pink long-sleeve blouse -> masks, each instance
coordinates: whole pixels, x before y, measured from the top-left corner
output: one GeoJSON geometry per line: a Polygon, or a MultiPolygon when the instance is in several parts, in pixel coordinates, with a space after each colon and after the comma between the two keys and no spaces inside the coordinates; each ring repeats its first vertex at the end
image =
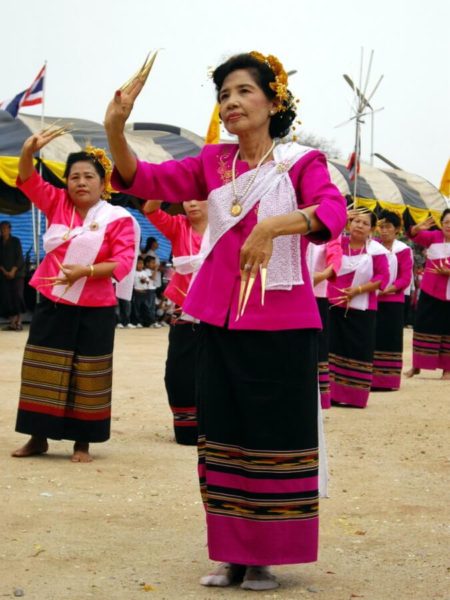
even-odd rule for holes
{"type": "Polygon", "coordinates": [[[394,294],[378,295],[378,302],[396,302],[403,303],[405,300],[405,290],[410,286],[412,277],[413,263],[412,251],[409,247],[395,254],[397,261],[397,274],[396,278],[392,283],[395,287],[397,291],[394,294]]]}
{"type": "MultiPolygon", "coordinates": [[[[118,218],[106,227],[104,239],[97,256],[94,262],[118,262],[112,277],[117,281],[121,281],[131,269],[133,264],[135,248],[135,236],[133,223],[131,217],[118,218]]],[[[57,188],[42,179],[38,173],[36,171],[25,181],[17,180],[17,186],[45,215],[50,225],[55,224],[66,225],[69,230],[73,212],[73,205],[65,189],[57,188]]],[[[50,281],[45,278],[57,276],[60,270],[58,263],[63,263],[69,243],[68,241],[56,248],[45,256],[31,279],[30,284],[34,287],[44,296],[53,301],[73,305],[73,303],[52,294],[52,286],[44,285],[50,281]]],[[[77,304],[81,306],[113,306],[117,304],[112,278],[87,278],[86,282],[77,304]]],[[[72,228],[83,225],[83,220],[75,210],[72,228]]]]}
{"type": "MultiPolygon", "coordinates": [[[[421,290],[432,296],[441,300],[447,300],[446,293],[448,281],[448,276],[442,275],[431,272],[434,268],[436,263],[439,267],[439,260],[433,261],[427,257],[423,277],[420,286],[421,290]]],[[[433,231],[421,231],[414,236],[410,236],[413,241],[418,244],[427,248],[436,243],[441,244],[445,243],[445,238],[442,230],[437,230],[433,231]]],[[[450,243],[447,243],[448,247],[448,258],[447,262],[450,263],[450,243]]]]}
{"type": "MultiPolygon", "coordinates": [[[[335,305],[346,306],[336,299],[343,295],[341,290],[347,288],[351,287],[355,272],[351,272],[343,275],[339,275],[334,279],[329,281],[328,290],[328,298],[330,303],[335,305]]],[[[380,281],[380,289],[384,289],[389,281],[389,269],[386,254],[372,256],[373,276],[365,283],[380,281]]],[[[350,247],[350,238],[342,235],[341,242],[343,255],[350,256],[356,256],[367,253],[365,247],[362,252],[359,249],[355,250],[350,247]]],[[[368,310],[377,310],[377,300],[378,296],[376,292],[369,292],[368,306],[368,310]]]]}
{"type": "MultiPolygon", "coordinates": [[[[200,234],[193,229],[189,221],[185,215],[171,215],[160,209],[146,215],[148,219],[172,244],[172,253],[174,257],[193,255],[197,254],[200,249],[202,238],[200,234]]],[[[164,295],[179,306],[183,306],[184,301],[187,295],[189,285],[192,275],[184,275],[175,271],[170,282],[164,291],[164,295]]]]}
{"type": "MultiPolygon", "coordinates": [[[[322,328],[306,265],[305,252],[300,253],[304,285],[293,285],[291,290],[267,291],[265,297],[265,305],[261,306],[260,277],[256,279],[245,313],[241,318],[236,319],[240,284],[239,255],[242,246],[257,222],[256,210],[251,210],[245,217],[221,237],[202,265],[192,285],[183,307],[187,313],[204,322],[221,327],[226,326],[231,329],[276,330],[303,328],[322,328]]],[[[152,197],[171,202],[180,202],[192,199],[206,200],[209,193],[230,181],[232,160],[239,148],[236,144],[206,145],[198,156],[186,158],[180,161],[171,160],[160,164],[151,164],[139,161],[134,180],[129,188],[124,185],[116,169],[113,173],[112,182],[114,188],[144,199],[152,197]]],[[[324,231],[307,236],[314,242],[321,243],[337,237],[344,227],[346,218],[345,200],[330,179],[324,155],[316,150],[303,155],[288,172],[296,193],[299,207],[318,205],[316,216],[324,224],[324,231]]],[[[248,163],[237,160],[236,173],[240,175],[249,170],[248,163]]]]}

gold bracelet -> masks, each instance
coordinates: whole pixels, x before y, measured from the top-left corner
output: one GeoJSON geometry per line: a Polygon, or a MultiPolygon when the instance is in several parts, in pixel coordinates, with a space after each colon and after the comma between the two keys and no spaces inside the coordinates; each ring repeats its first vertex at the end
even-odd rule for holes
{"type": "Polygon", "coordinates": [[[358,286],[359,294],[361,294],[362,293],[362,289],[361,285],[358,286]]]}
{"type": "Polygon", "coordinates": [[[90,265],[88,265],[90,269],[89,277],[93,277],[94,275],[94,267],[91,263],[90,265]]]}

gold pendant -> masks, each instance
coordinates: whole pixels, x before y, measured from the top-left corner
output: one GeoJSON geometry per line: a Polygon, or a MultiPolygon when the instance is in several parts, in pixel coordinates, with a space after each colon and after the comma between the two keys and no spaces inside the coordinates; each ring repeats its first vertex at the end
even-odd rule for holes
{"type": "Polygon", "coordinates": [[[230,212],[233,217],[237,217],[241,214],[242,210],[242,206],[240,204],[236,203],[231,206],[230,212]]]}
{"type": "Polygon", "coordinates": [[[95,221],[90,224],[89,229],[92,231],[94,231],[98,230],[99,226],[95,221]]]}

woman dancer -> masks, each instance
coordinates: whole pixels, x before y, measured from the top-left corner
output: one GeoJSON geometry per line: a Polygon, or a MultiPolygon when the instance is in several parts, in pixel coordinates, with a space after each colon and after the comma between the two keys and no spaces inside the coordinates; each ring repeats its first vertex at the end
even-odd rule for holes
{"type": "Polygon", "coordinates": [[[375,213],[360,211],[351,221],[349,227],[349,237],[342,237],[343,256],[341,268],[336,278],[329,283],[329,300],[332,305],[330,316],[330,350],[329,354],[330,372],[330,394],[332,403],[349,405],[364,408],[367,404],[372,380],[373,356],[375,341],[375,328],[377,304],[376,291],[386,287],[389,277],[387,251],[380,243],[369,239],[377,223],[375,213]]]}
{"type": "Polygon", "coordinates": [[[430,217],[411,228],[409,233],[411,238],[414,242],[427,248],[427,259],[424,273],[420,286],[420,293],[416,315],[413,338],[413,366],[405,375],[410,378],[419,373],[421,369],[442,369],[442,379],[450,380],[450,208],[444,210],[440,218],[441,230],[427,231],[437,223],[430,217]]]}
{"type": "Polygon", "coordinates": [[[345,202],[330,180],[325,158],[320,152],[294,144],[276,144],[275,139],[286,135],[295,116],[295,103],[287,87],[287,75],[277,58],[253,52],[232,57],[213,72],[222,121],[229,132],[238,137],[238,144],[205,145],[199,156],[154,165],[138,161],[127,146],[123,126],[143,85],[139,75],[121,91],[116,93],[106,112],[105,125],[115,164],[114,185],[141,198],[157,197],[173,203],[194,198],[208,201],[209,242],[203,253],[204,260],[183,305],[183,310],[201,321],[198,363],[199,474],[207,521],[209,555],[213,560],[224,561],[214,573],[201,579],[201,584],[225,586],[241,580],[243,589],[270,589],[278,587],[267,565],[316,561],[318,540],[318,456],[317,331],[321,325],[300,241],[301,234],[318,243],[337,237],[345,223],[345,202]]]}
{"type": "Polygon", "coordinates": [[[74,440],[72,462],[90,462],[89,443],[106,441],[110,435],[112,369],[116,298],[112,279],[118,280],[116,291],[119,296],[131,298],[136,245],[139,240],[138,227],[124,208],[112,206],[102,199],[111,169],[110,162],[102,150],[92,148],[69,155],[66,166],[67,189],[56,188],[42,180],[33,165],[33,155],[65,130],[50,128],[25,140],[20,157],[18,187],[46,216],[49,226],[44,237],[44,247],[47,253],[30,282],[42,295],[40,303],[36,306],[24,355],[16,431],[31,435],[30,440],[12,454],[16,457],[25,457],[48,452],[47,438],[74,440]]]}
{"type": "Polygon", "coordinates": [[[342,258],[342,249],[340,237],[324,245],[309,244],[307,252],[308,262],[308,269],[313,278],[314,292],[321,318],[322,326],[322,330],[319,334],[318,355],[318,369],[320,396],[322,409],[327,409],[331,408],[330,395],[329,363],[328,359],[329,347],[329,304],[327,296],[328,288],[328,280],[336,276],[340,269],[342,258]]]}
{"type": "Polygon", "coordinates": [[[385,289],[379,292],[376,322],[376,337],[373,364],[372,390],[396,390],[400,388],[402,365],[404,320],[405,314],[404,304],[405,300],[405,290],[411,285],[413,262],[411,247],[397,239],[401,226],[401,218],[395,213],[388,211],[383,211],[379,216],[378,226],[381,244],[385,247],[388,252],[387,257],[389,265],[389,281],[385,289]]]}
{"type": "Polygon", "coordinates": [[[164,296],[173,301],[176,307],[176,314],[172,320],[169,335],[169,342],[164,379],[170,407],[172,411],[175,439],[178,444],[196,445],[198,434],[195,394],[195,359],[199,330],[198,321],[181,311],[188,291],[191,275],[177,272],[176,268],[180,261],[184,263],[194,260],[200,249],[203,234],[207,225],[207,203],[194,200],[184,202],[183,206],[186,214],[173,216],[160,209],[160,201],[150,201],[145,203],[143,210],[150,222],[171,242],[175,271],[170,282],[164,291],[164,296]]]}

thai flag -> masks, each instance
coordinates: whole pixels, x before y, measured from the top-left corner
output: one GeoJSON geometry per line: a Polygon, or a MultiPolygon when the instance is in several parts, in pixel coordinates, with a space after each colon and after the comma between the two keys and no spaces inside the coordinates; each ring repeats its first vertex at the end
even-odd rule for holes
{"type": "Polygon", "coordinates": [[[347,169],[349,172],[349,178],[352,182],[355,178],[356,174],[360,172],[360,164],[359,160],[356,159],[356,154],[357,153],[353,152],[350,157],[349,161],[347,165],[347,169]]]}
{"type": "Polygon", "coordinates": [[[46,65],[44,65],[31,85],[28,89],[18,94],[13,98],[0,102],[0,109],[8,112],[15,118],[22,107],[27,106],[31,106],[43,103],[44,95],[44,82],[46,67],[46,65]]]}
{"type": "Polygon", "coordinates": [[[45,78],[46,65],[44,65],[31,85],[28,90],[27,90],[23,99],[21,102],[20,107],[37,105],[38,104],[43,103],[44,97],[44,76],[45,78]]]}
{"type": "Polygon", "coordinates": [[[0,109],[9,112],[14,119],[17,116],[22,100],[26,93],[26,90],[14,96],[14,98],[6,100],[0,103],[0,109]]]}

